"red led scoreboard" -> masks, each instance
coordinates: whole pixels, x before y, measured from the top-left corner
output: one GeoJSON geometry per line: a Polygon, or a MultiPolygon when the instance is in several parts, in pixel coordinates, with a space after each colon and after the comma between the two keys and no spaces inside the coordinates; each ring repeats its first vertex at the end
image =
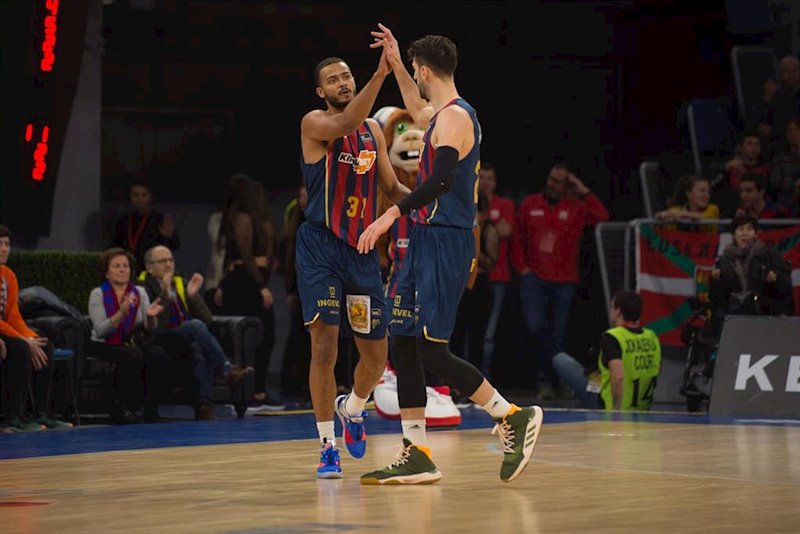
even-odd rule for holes
{"type": "Polygon", "coordinates": [[[50,217],[60,159],[75,156],[63,153],[63,144],[75,94],[86,38],[85,34],[89,0],[1,0],[0,5],[0,23],[2,27],[2,52],[0,98],[0,127],[2,131],[0,154],[0,222],[9,226],[16,232],[29,237],[48,235],[50,226],[50,217]]]}

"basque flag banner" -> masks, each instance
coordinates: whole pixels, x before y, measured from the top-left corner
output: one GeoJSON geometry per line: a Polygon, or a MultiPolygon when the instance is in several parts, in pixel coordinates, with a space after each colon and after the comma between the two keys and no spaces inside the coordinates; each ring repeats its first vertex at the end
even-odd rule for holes
{"type": "MultiPolygon", "coordinates": [[[[681,331],[686,321],[692,317],[693,313],[687,302],[687,297],[696,297],[702,300],[708,300],[709,278],[717,257],[732,238],[729,232],[719,233],[683,231],[664,228],[658,225],[644,225],[637,226],[636,237],[636,273],[637,289],[642,296],[644,305],[642,324],[657,333],[663,345],[681,346],[681,331]]],[[[792,282],[794,294],[795,315],[800,315],[800,225],[781,229],[761,229],[757,237],[768,246],[780,252],[792,267],[792,282]]]]}

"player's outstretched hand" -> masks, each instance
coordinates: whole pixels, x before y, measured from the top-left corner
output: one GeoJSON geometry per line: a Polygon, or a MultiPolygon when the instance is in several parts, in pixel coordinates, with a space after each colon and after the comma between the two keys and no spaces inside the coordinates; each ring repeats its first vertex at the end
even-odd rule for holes
{"type": "Polygon", "coordinates": [[[373,250],[378,239],[391,228],[394,221],[400,216],[400,212],[398,206],[392,206],[383,214],[366,228],[360,236],[357,246],[359,253],[366,254],[373,250]]]}

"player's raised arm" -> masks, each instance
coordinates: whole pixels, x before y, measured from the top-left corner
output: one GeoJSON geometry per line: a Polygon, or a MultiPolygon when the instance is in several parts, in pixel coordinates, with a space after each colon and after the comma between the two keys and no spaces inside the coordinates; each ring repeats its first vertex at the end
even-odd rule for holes
{"type": "Polygon", "coordinates": [[[317,87],[316,92],[319,97],[326,101],[329,107],[340,111],[332,114],[329,110],[313,110],[306,114],[301,121],[301,141],[308,140],[322,142],[330,141],[346,135],[358,128],[370,114],[382,83],[392,70],[383,51],[376,71],[364,87],[356,94],[355,80],[349,66],[339,58],[332,57],[322,61],[315,70],[317,87]]]}

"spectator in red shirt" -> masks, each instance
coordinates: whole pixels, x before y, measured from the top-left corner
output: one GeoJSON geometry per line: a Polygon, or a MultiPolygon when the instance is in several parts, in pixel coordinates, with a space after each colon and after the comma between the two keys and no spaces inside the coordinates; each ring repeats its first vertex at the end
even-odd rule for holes
{"type": "Polygon", "coordinates": [[[753,173],[760,174],[767,178],[770,174],[769,166],[763,162],[762,155],[761,139],[758,132],[754,131],[749,131],[744,133],[738,146],[736,156],[725,164],[725,171],[729,187],[735,190],[738,189],[741,176],[747,173],[753,173]]]}
{"type": "Polygon", "coordinates": [[[551,360],[555,354],[564,350],[565,331],[576,286],[579,281],[579,254],[584,227],[609,220],[609,214],[599,198],[563,164],[555,164],[550,171],[543,192],[529,195],[522,201],[517,214],[512,241],[512,259],[514,266],[520,273],[520,294],[526,333],[534,336],[538,344],[538,369],[549,371],[555,383],[551,360]]]}
{"type": "Polygon", "coordinates": [[[510,244],[516,208],[512,200],[495,194],[497,184],[496,169],[493,163],[482,163],[479,172],[479,190],[489,198],[489,220],[494,224],[500,239],[499,244],[498,257],[494,267],[489,274],[490,289],[493,296],[492,305],[484,338],[482,373],[489,378],[491,374],[491,364],[495,346],[495,333],[500,314],[511,278],[510,257],[510,244]]]}
{"type": "Polygon", "coordinates": [[[766,189],[767,185],[766,178],[760,174],[750,173],[742,176],[739,186],[740,207],[736,211],[735,216],[742,216],[746,215],[756,219],[770,219],[779,218],[783,216],[772,201],[766,197],[766,189]]]}

